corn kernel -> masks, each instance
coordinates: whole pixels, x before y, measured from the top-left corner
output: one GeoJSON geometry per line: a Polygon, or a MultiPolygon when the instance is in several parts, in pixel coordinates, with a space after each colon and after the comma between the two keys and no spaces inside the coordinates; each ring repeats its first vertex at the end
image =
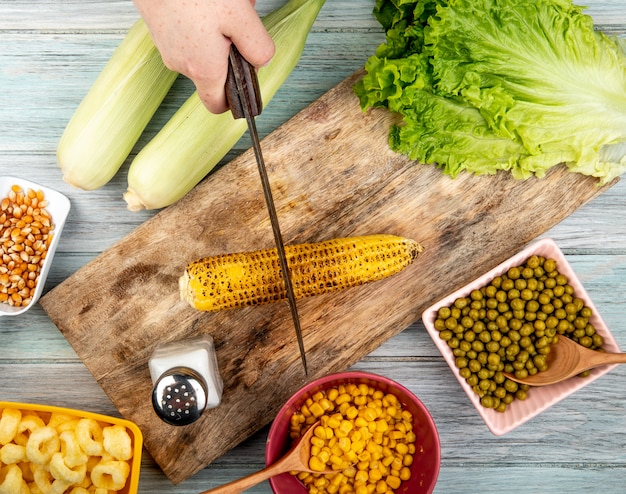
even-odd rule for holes
{"type": "Polygon", "coordinates": [[[383,480],[379,480],[376,484],[376,494],[383,494],[387,492],[388,488],[387,483],[383,480]]]}
{"type": "Polygon", "coordinates": [[[309,410],[311,411],[312,415],[319,418],[323,415],[324,415],[325,411],[323,407],[317,401],[310,406],[309,410]]]}
{"type": "Polygon", "coordinates": [[[340,438],[338,443],[339,447],[344,453],[350,451],[352,444],[351,440],[347,437],[342,437],[344,438],[340,438]]]}
{"type": "Polygon", "coordinates": [[[353,423],[347,420],[342,420],[339,428],[342,432],[343,433],[347,435],[353,428],[353,423]]]}
{"type": "Polygon", "coordinates": [[[337,388],[332,388],[327,391],[327,397],[329,401],[334,402],[339,394],[339,392],[337,388]]]}
{"type": "Polygon", "coordinates": [[[317,456],[312,456],[309,461],[309,466],[311,470],[320,472],[325,470],[326,466],[325,462],[321,461],[317,456]]]}
{"type": "Polygon", "coordinates": [[[369,471],[369,478],[370,482],[376,482],[381,479],[383,475],[379,469],[373,469],[369,471]]]}
{"type": "Polygon", "coordinates": [[[408,467],[404,467],[400,470],[400,474],[399,476],[401,480],[405,481],[409,479],[410,479],[411,475],[410,469],[408,467]]]}
{"type": "Polygon", "coordinates": [[[328,427],[329,427],[333,429],[337,429],[341,424],[343,417],[339,414],[333,414],[328,420],[328,427]]]}
{"type": "Polygon", "coordinates": [[[396,450],[399,454],[404,455],[406,455],[407,454],[409,449],[407,445],[404,443],[398,443],[396,446],[396,450]]]}
{"type": "Polygon", "coordinates": [[[344,394],[341,394],[334,400],[337,405],[341,405],[342,403],[346,403],[350,401],[351,401],[352,398],[350,394],[346,393],[342,393],[344,394]]]}
{"type": "Polygon", "coordinates": [[[399,488],[401,484],[401,479],[397,476],[390,475],[386,477],[386,480],[387,484],[391,489],[395,489],[394,490],[399,488]]]}
{"type": "Polygon", "coordinates": [[[357,471],[355,475],[355,482],[366,482],[369,480],[369,476],[367,472],[364,470],[357,469],[357,471]]]}

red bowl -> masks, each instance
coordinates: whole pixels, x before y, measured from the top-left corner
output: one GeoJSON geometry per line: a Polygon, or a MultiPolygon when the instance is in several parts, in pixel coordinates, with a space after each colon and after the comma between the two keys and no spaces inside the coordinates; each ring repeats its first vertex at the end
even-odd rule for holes
{"type": "MultiPolygon", "coordinates": [[[[309,397],[319,391],[343,384],[366,384],[372,387],[395,395],[406,409],[413,415],[414,431],[416,438],[416,451],[411,469],[411,478],[401,484],[396,493],[412,494],[431,493],[435,487],[440,467],[440,445],[438,433],[434,421],[424,404],[410,391],[396,382],[383,376],[365,372],[353,371],[325,376],[304,386],[291,397],[280,410],[270,428],[266,445],[266,465],[272,464],[282,457],[289,449],[292,443],[289,433],[291,417],[309,397]]],[[[307,490],[296,477],[286,473],[269,479],[269,483],[274,494],[306,494],[307,490]]]]}

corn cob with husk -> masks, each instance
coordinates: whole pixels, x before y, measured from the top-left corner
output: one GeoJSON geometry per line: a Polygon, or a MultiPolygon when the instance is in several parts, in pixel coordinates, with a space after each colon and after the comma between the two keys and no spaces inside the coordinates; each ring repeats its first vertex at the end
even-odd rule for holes
{"type": "Polygon", "coordinates": [[[78,107],[65,129],[57,148],[57,160],[66,182],[81,189],[92,190],[100,187],[107,183],[121,167],[176,79],[177,73],[166,68],[151,38],[146,24],[140,18],[130,29],[78,107]]]}
{"type": "MultiPolygon", "coordinates": [[[[207,111],[196,91],[172,117],[155,137],[140,151],[131,164],[128,173],[128,191],[123,195],[130,211],[164,208],[180,199],[206,176],[232,148],[248,128],[244,119],[235,120],[230,113],[212,114],[207,111]]],[[[265,16],[262,21],[274,41],[275,53],[272,62],[258,70],[258,78],[263,104],[267,105],[297,64],[303,51],[307,36],[325,0],[289,0],[285,5],[265,16]]]]}
{"type": "MultiPolygon", "coordinates": [[[[295,297],[302,298],[335,291],[386,278],[403,270],[423,251],[422,245],[413,240],[393,235],[381,234],[334,239],[317,243],[286,245],[285,249],[295,297]]],[[[197,260],[189,264],[179,282],[181,298],[197,310],[214,311],[275,302],[285,299],[287,295],[276,248],[255,251],[220,255],[197,260]]]]}

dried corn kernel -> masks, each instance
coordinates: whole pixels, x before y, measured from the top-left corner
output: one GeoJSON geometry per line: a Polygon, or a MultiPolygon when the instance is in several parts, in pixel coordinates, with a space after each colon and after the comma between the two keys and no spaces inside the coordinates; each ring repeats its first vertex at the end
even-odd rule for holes
{"type": "Polygon", "coordinates": [[[0,201],[0,302],[19,307],[27,306],[32,300],[39,278],[53,235],[54,226],[49,212],[45,209],[47,205],[42,191],[35,191],[28,189],[25,193],[19,185],[13,185],[7,196],[0,201]]]}

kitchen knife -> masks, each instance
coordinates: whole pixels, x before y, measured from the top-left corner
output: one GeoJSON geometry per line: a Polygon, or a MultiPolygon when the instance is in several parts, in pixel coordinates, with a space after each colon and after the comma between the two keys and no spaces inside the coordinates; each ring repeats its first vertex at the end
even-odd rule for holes
{"type": "Polygon", "coordinates": [[[231,45],[229,57],[229,68],[225,89],[227,100],[234,119],[245,118],[247,123],[257,163],[277,249],[287,297],[296,333],[301,358],[305,373],[308,374],[306,358],[300,322],[288,264],[274,202],[257,131],[255,119],[262,111],[262,104],[261,95],[255,68],[244,59],[235,46],[231,45]]]}

